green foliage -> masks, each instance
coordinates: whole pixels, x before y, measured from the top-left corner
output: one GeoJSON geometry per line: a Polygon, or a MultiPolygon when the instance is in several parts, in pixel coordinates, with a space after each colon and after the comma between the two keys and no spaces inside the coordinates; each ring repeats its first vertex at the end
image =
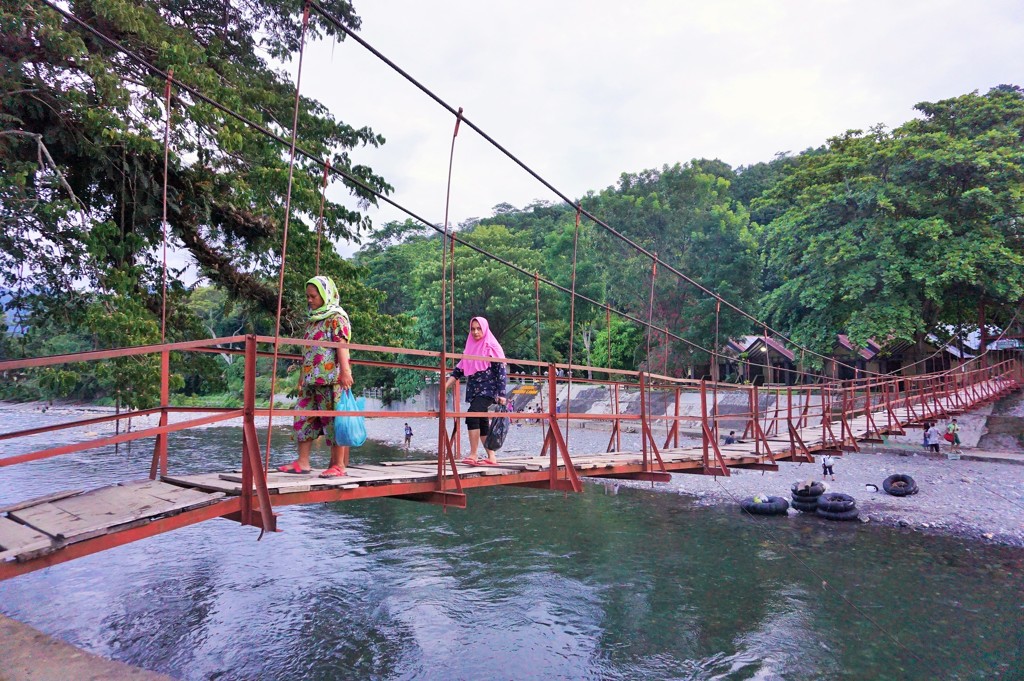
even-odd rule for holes
{"type": "MultiPolygon", "coordinates": [[[[19,352],[46,353],[55,335],[89,336],[79,349],[91,349],[108,336],[120,346],[150,334],[161,314],[165,111],[163,79],[42,5],[0,0],[5,46],[0,52],[0,259],[0,288],[14,292],[12,305],[24,307],[32,333],[19,352]],[[109,321],[89,316],[88,307],[103,301],[119,310],[109,321]],[[126,328],[116,316],[123,312],[138,324],[126,328]],[[57,292],[81,291],[69,301],[57,292]]],[[[186,255],[211,285],[188,294],[186,270],[168,269],[167,341],[250,332],[274,333],[289,161],[285,146],[174,86],[172,99],[167,211],[170,247],[186,255]]],[[[287,60],[297,52],[302,25],[302,3],[263,0],[243,5],[204,5],[182,0],[88,0],[71,4],[68,10],[162,70],[173,69],[175,78],[285,138],[291,134],[278,123],[292,120],[295,91],[291,81],[268,59],[287,60]]],[[[321,227],[323,252],[317,264],[318,235],[308,219],[320,211],[322,167],[301,155],[296,160],[289,227],[282,335],[301,334],[305,321],[304,282],[319,270],[335,278],[356,330],[356,342],[385,344],[401,339],[409,321],[391,318],[378,310],[380,294],[361,283],[365,272],[341,259],[331,246],[336,240],[353,238],[370,225],[365,215],[328,199],[321,227]]],[[[297,145],[385,193],[391,188],[368,167],[352,164],[350,150],[385,141],[368,127],[357,128],[336,120],[319,102],[301,98],[297,145]]],[[[148,386],[145,370],[122,363],[78,372],[78,381],[59,373],[26,380],[41,394],[98,397],[136,377],[148,386]]],[[[190,393],[225,389],[229,358],[174,352],[171,365],[190,393]]],[[[345,0],[328,0],[321,5],[352,29],[360,22],[345,0]]],[[[307,39],[342,36],[334,26],[312,14],[307,39]]],[[[374,197],[361,188],[349,187],[361,206],[374,204],[374,197]]]]}
{"type": "Polygon", "coordinates": [[[955,326],[976,318],[980,303],[996,308],[993,316],[1005,319],[1024,294],[1024,247],[1020,233],[1024,179],[1024,92],[1014,87],[999,87],[982,96],[975,93],[939,102],[918,104],[922,116],[889,132],[879,126],[865,133],[853,130],[831,139],[825,151],[801,157],[796,167],[755,205],[778,214],[766,232],[767,266],[779,276],[779,285],[765,294],[762,303],[773,323],[790,330],[797,340],[823,353],[831,350],[836,333],[845,332],[861,346],[870,338],[915,341],[941,324],[955,326]]]}
{"type": "Polygon", "coordinates": [[[610,329],[602,328],[595,336],[591,353],[593,365],[612,368],[632,370],[642,362],[645,333],[643,329],[637,325],[612,316],[610,329]],[[611,359],[609,360],[609,334],[611,359]]]}
{"type": "MultiPolygon", "coordinates": [[[[600,226],[584,219],[577,230],[574,210],[539,202],[521,211],[505,203],[495,207],[495,216],[464,226],[458,234],[462,240],[561,287],[539,286],[541,357],[549,361],[568,361],[571,346],[575,363],[595,365],[607,360],[606,304],[646,320],[650,262],[613,238],[600,226]],[[570,299],[575,264],[575,293],[594,302],[570,299]]],[[[583,199],[583,206],[711,289],[748,306],[755,298],[756,245],[745,211],[729,196],[731,169],[719,161],[704,161],[622,177],[619,187],[583,199]]],[[[377,232],[355,259],[369,271],[367,281],[388,294],[382,308],[391,313],[413,312],[417,347],[441,348],[442,318],[440,314],[442,239],[411,223],[394,223],[377,232]]],[[[532,278],[468,247],[455,246],[455,301],[454,347],[460,351],[470,316],[485,315],[510,357],[532,358],[536,355],[537,305],[532,278]]],[[[655,322],[708,347],[715,342],[714,304],[711,296],[680,283],[674,274],[662,273],[655,298],[655,322]]],[[[612,359],[616,367],[633,369],[645,362],[646,334],[616,315],[612,335],[615,346],[612,359]]],[[[722,314],[718,338],[722,342],[747,324],[735,315],[722,314]]],[[[672,364],[698,362],[701,357],[674,342],[672,364]]],[[[664,338],[654,338],[652,344],[663,357],[664,338]]]]}
{"type": "MultiPolygon", "coordinates": [[[[750,274],[757,271],[757,244],[745,208],[730,197],[729,168],[719,161],[696,160],[688,164],[622,175],[618,185],[583,201],[593,213],[704,288],[748,310],[757,296],[757,280],[750,274]]],[[[746,331],[750,322],[726,310],[716,319],[714,298],[664,268],[657,273],[651,313],[651,260],[601,231],[595,235],[594,250],[602,255],[599,266],[609,284],[608,302],[640,319],[647,319],[700,346],[710,348],[746,331]]],[[[655,333],[651,340],[652,359],[647,363],[660,371],[668,342],[668,364],[673,374],[683,375],[689,366],[708,361],[706,354],[692,349],[688,344],[655,333]]]]}

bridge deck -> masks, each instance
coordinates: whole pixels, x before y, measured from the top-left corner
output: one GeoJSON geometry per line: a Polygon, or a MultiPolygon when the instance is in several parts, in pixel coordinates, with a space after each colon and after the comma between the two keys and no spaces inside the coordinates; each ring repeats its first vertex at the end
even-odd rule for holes
{"type": "MultiPolygon", "coordinates": [[[[0,579],[212,518],[237,516],[241,511],[242,476],[239,470],[188,475],[168,475],[159,480],[135,481],[88,491],[66,491],[0,508],[0,579]]],[[[378,497],[422,498],[438,491],[437,459],[351,465],[345,477],[321,480],[315,473],[298,475],[270,472],[266,478],[272,506],[378,497]]],[[[542,486],[551,480],[550,456],[502,458],[498,466],[459,465],[459,484],[464,488],[506,485],[542,486]]],[[[864,414],[848,421],[845,439],[840,422],[831,423],[832,437],[825,439],[821,423],[796,430],[807,453],[853,446],[855,440],[873,439],[889,431],[890,416],[884,407],[872,412],[873,430],[864,414]]],[[[774,469],[773,461],[808,460],[802,448],[792,448],[788,432],[766,437],[761,443],[750,440],[718,448],[727,467],[774,469]]],[[[635,477],[662,470],[649,452],[646,468],[641,451],[572,455],[576,475],[584,477],[635,477]]],[[[666,472],[704,472],[702,445],[658,450],[666,472]]],[[[913,411],[905,407],[893,408],[893,432],[926,420],[918,404],[913,411]]],[[[960,413],[962,403],[951,396],[928,401],[930,413],[960,413]]],[[[976,406],[1016,387],[1000,383],[982,400],[966,399],[976,406]]],[[[559,457],[557,477],[566,478],[568,473],[559,457]]],[[[445,488],[450,493],[456,485],[449,475],[445,488]]]]}
{"type": "Polygon", "coordinates": [[[222,492],[208,492],[147,479],[97,489],[88,492],[72,491],[56,493],[0,509],[0,560],[26,560],[50,553],[69,545],[146,524],[156,520],[213,504],[226,495],[222,492]]]}

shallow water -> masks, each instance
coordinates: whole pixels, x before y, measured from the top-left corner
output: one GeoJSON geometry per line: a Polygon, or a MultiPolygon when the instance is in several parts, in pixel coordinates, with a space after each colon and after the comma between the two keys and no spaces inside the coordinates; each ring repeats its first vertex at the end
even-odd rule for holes
{"type": "MultiPolygon", "coordinates": [[[[687,496],[590,484],[580,496],[523,489],[472,490],[467,511],[385,499],[280,509],[279,532],[257,542],[258,531],[226,520],[210,521],[0,583],[0,611],[96,653],[186,679],[823,679],[1024,679],[1024,551],[861,524],[829,523],[805,517],[751,519],[730,508],[697,507],[687,496]]],[[[150,449],[137,443],[131,452],[98,451],[0,469],[0,504],[64,488],[83,488],[147,474],[150,449]]],[[[173,436],[171,470],[177,472],[237,467],[241,431],[218,428],[173,436]]],[[[355,451],[355,461],[398,459],[405,455],[376,445],[355,451]]],[[[281,461],[292,447],[282,429],[273,439],[281,461]]]]}

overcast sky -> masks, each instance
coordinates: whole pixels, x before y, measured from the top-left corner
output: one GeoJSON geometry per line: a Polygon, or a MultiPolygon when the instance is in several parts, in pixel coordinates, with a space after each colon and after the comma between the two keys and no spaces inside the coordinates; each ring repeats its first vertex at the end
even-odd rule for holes
{"type": "MultiPolygon", "coordinates": [[[[570,198],[615,184],[618,175],[702,157],[718,158],[735,167],[771,159],[778,152],[800,152],[848,129],[898,125],[914,116],[914,103],[943,99],[1005,83],[1024,85],[1024,3],[1019,0],[587,0],[520,0],[516,2],[393,0],[353,0],[363,23],[359,35],[454,107],[464,106],[466,116],[570,198]]],[[[433,223],[443,222],[446,176],[454,117],[354,41],[313,45],[307,52],[301,92],[325,103],[336,117],[355,126],[368,125],[388,139],[381,149],[357,149],[352,160],[371,166],[395,187],[392,198],[433,223]]],[[[490,215],[493,206],[503,201],[518,206],[558,198],[464,125],[456,142],[450,224],[490,215]]],[[[391,207],[369,211],[375,224],[406,217],[391,207]]]]}

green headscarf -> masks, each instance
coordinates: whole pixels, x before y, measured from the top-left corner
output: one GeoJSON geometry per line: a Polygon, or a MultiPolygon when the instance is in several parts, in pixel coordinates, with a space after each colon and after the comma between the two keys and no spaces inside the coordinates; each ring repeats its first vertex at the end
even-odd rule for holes
{"type": "Polygon", "coordinates": [[[326,319],[333,316],[340,315],[347,318],[347,314],[340,304],[340,296],[337,286],[330,277],[319,275],[307,280],[306,286],[312,285],[316,287],[323,302],[322,306],[309,312],[308,317],[310,321],[317,321],[326,319]]]}

